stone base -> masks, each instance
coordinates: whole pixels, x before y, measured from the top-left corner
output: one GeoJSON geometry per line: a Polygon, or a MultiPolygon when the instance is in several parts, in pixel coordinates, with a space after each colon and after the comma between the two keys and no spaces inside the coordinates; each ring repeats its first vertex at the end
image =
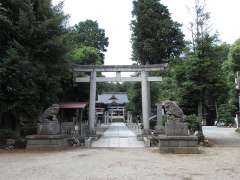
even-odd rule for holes
{"type": "Polygon", "coordinates": [[[144,139],[143,140],[143,135],[141,134],[137,134],[137,141],[143,141],[144,139]]]}
{"type": "Polygon", "coordinates": [[[90,137],[86,139],[85,140],[85,147],[87,148],[91,148],[92,144],[93,141],[96,140],[96,137],[90,137]]]}
{"type": "Polygon", "coordinates": [[[149,138],[147,137],[143,137],[144,145],[144,147],[148,147],[146,148],[151,147],[151,142],[149,138]]]}
{"type": "Polygon", "coordinates": [[[165,134],[165,128],[162,126],[156,126],[154,132],[155,135],[161,135],[165,134]]]}
{"type": "Polygon", "coordinates": [[[172,121],[167,121],[165,127],[165,132],[167,136],[188,136],[188,127],[187,123],[185,123],[177,121],[171,120],[172,121]]]}
{"type": "Polygon", "coordinates": [[[170,136],[163,135],[159,136],[159,143],[160,153],[167,153],[184,154],[199,154],[200,152],[198,145],[198,138],[195,136],[170,136]]]}
{"type": "Polygon", "coordinates": [[[196,147],[163,147],[161,148],[160,149],[160,153],[165,154],[169,153],[174,154],[200,154],[200,150],[196,147]]]}
{"type": "Polygon", "coordinates": [[[36,150],[57,150],[67,148],[68,146],[67,138],[65,136],[61,135],[28,135],[30,136],[26,136],[27,141],[27,145],[26,147],[27,149],[36,150]]]}
{"type": "Polygon", "coordinates": [[[37,127],[37,134],[40,135],[55,135],[60,133],[60,125],[58,121],[51,121],[47,122],[39,123],[37,127]]]}

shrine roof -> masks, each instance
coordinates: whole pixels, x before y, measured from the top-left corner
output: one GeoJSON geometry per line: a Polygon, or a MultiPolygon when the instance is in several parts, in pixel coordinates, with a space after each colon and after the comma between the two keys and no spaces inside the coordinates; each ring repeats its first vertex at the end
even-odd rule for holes
{"type": "Polygon", "coordinates": [[[65,109],[82,109],[87,108],[85,107],[89,104],[86,102],[63,102],[65,103],[60,103],[60,108],[65,109]]]}

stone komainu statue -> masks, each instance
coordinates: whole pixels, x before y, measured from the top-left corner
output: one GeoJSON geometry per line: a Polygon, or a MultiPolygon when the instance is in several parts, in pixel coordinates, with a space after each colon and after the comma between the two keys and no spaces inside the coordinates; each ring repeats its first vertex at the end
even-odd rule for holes
{"type": "Polygon", "coordinates": [[[184,122],[185,120],[185,116],[182,110],[176,103],[176,102],[168,100],[162,102],[162,107],[169,120],[176,120],[180,122],[184,122]]]}
{"type": "Polygon", "coordinates": [[[56,104],[53,104],[53,105],[44,111],[40,117],[39,120],[37,131],[38,135],[56,135],[60,133],[60,126],[59,122],[57,118],[57,114],[58,114],[60,109],[60,105],[56,104]]]}
{"type": "Polygon", "coordinates": [[[40,117],[39,120],[40,123],[45,123],[49,122],[58,121],[57,116],[58,112],[59,114],[60,105],[56,104],[53,104],[53,105],[45,110],[40,117]]]}

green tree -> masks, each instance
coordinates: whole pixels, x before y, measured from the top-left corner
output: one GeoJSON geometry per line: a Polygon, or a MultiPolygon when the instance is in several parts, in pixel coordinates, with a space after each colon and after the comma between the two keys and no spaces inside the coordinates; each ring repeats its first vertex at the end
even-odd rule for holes
{"type": "Polygon", "coordinates": [[[98,53],[96,49],[97,48],[87,46],[83,46],[80,48],[72,50],[69,54],[69,58],[71,59],[73,63],[85,65],[99,65],[103,62],[101,62],[101,58],[98,53]]]}
{"type": "Polygon", "coordinates": [[[97,50],[98,54],[101,58],[101,61],[103,64],[104,60],[104,54],[107,50],[107,48],[109,44],[108,39],[105,34],[105,30],[100,28],[97,22],[98,21],[87,20],[86,21],[80,22],[74,26],[67,37],[67,41],[72,47],[72,49],[77,49],[83,47],[81,46],[86,46],[95,48],[97,50]]]}
{"type": "Polygon", "coordinates": [[[174,67],[174,63],[171,63],[169,66],[168,70],[163,74],[162,75],[163,79],[161,82],[153,83],[152,87],[153,86],[157,86],[154,88],[153,88],[156,97],[155,100],[160,101],[166,100],[166,99],[175,101],[179,102],[180,100],[179,88],[177,84],[176,77],[176,73],[174,67]],[[156,91],[155,89],[156,87],[156,91]]]}
{"type": "Polygon", "coordinates": [[[65,25],[67,18],[62,11],[63,4],[60,4],[54,7],[51,4],[51,0],[13,0],[15,1],[1,0],[2,7],[7,10],[6,17],[10,22],[8,25],[1,26],[0,31],[0,105],[0,112],[10,113],[16,118],[19,124],[27,119],[30,121],[35,121],[42,110],[51,104],[59,101],[59,97],[63,92],[62,82],[70,78],[68,64],[64,59],[66,51],[63,42],[63,36],[66,31],[65,25]]]}
{"type": "MultiPolygon", "coordinates": [[[[134,18],[131,24],[132,32],[132,47],[133,51],[132,56],[133,61],[139,64],[158,64],[168,62],[174,59],[179,56],[182,51],[184,46],[183,35],[180,29],[181,25],[171,19],[170,14],[166,6],[165,6],[158,0],[135,0],[133,3],[133,9],[132,14],[134,18]]],[[[151,91],[151,103],[153,107],[157,101],[164,99],[165,95],[170,95],[165,98],[172,97],[167,91],[167,82],[172,80],[164,78],[164,82],[160,83],[148,83],[151,91]]],[[[129,84],[129,95],[131,102],[128,107],[135,113],[140,113],[142,104],[141,99],[141,88],[139,83],[129,84]]]]}
{"type": "Polygon", "coordinates": [[[176,79],[180,88],[180,93],[182,97],[181,103],[187,113],[188,114],[192,114],[197,113],[201,119],[203,117],[203,113],[207,115],[206,117],[208,120],[209,125],[213,124],[215,119],[217,118],[217,109],[218,105],[222,103],[226,100],[227,96],[226,92],[228,89],[222,68],[223,61],[221,56],[224,54],[225,58],[227,52],[222,45],[219,46],[216,42],[214,37],[206,35],[203,39],[199,39],[200,42],[196,47],[195,53],[190,53],[186,56],[184,60],[179,62],[175,67],[176,75],[176,79]]]}
{"type": "Polygon", "coordinates": [[[127,89],[129,100],[128,109],[134,113],[135,115],[137,114],[141,114],[142,110],[142,102],[141,98],[142,100],[141,91],[141,83],[135,82],[137,83],[127,83],[128,85],[127,87],[129,88],[127,89]]]}
{"type": "Polygon", "coordinates": [[[211,26],[209,21],[210,19],[210,13],[206,11],[206,4],[205,0],[195,0],[195,5],[192,11],[193,20],[194,21],[190,22],[190,26],[189,28],[191,32],[192,38],[191,42],[192,46],[192,50],[195,52],[197,47],[200,42],[199,40],[202,39],[204,39],[204,36],[210,33],[211,26]]]}
{"type": "Polygon", "coordinates": [[[238,40],[230,47],[229,54],[227,61],[224,62],[223,67],[229,89],[228,98],[228,102],[225,104],[228,104],[228,106],[235,106],[235,109],[238,109],[238,93],[235,88],[236,85],[235,84],[234,80],[236,76],[236,73],[240,71],[240,60],[239,62],[240,56],[240,40],[238,40]]]}
{"type": "MultiPolygon", "coordinates": [[[[65,36],[64,41],[68,48],[68,52],[66,58],[70,63],[74,63],[82,65],[100,65],[104,63],[104,54],[107,50],[108,44],[108,39],[105,35],[105,30],[100,28],[97,21],[88,20],[81,22],[70,28],[65,36]]],[[[88,101],[89,97],[89,84],[82,83],[72,86],[68,86],[67,92],[64,100],[73,101],[88,101]]],[[[107,85],[107,83],[103,84],[97,85],[97,91],[102,92],[107,85]]],[[[99,73],[98,76],[102,76],[99,73]]]]}
{"type": "Polygon", "coordinates": [[[219,120],[220,122],[224,122],[227,125],[231,125],[229,124],[233,125],[234,121],[234,119],[235,113],[237,109],[235,105],[230,105],[229,103],[227,104],[221,104],[219,108],[219,120]]]}
{"type": "Polygon", "coordinates": [[[230,66],[233,72],[236,73],[238,71],[240,71],[240,39],[236,41],[232,46],[230,50],[229,58],[230,64],[230,66]]]}
{"type": "Polygon", "coordinates": [[[0,3],[0,21],[1,27],[8,26],[11,24],[11,23],[7,17],[6,12],[7,14],[7,9],[5,9],[2,5],[2,3],[0,3]]]}
{"type": "Polygon", "coordinates": [[[202,0],[196,0],[194,10],[194,19],[192,23],[190,23],[190,28],[192,35],[192,42],[189,44],[188,49],[184,54],[183,60],[179,61],[175,66],[176,78],[180,91],[181,99],[181,103],[184,109],[187,114],[198,114],[201,120],[203,117],[207,119],[207,124],[210,125],[214,124],[214,122],[218,117],[218,106],[223,103],[226,103],[227,96],[228,86],[226,82],[225,74],[222,68],[223,64],[226,60],[228,55],[229,49],[229,45],[225,44],[219,44],[219,42],[216,34],[212,35],[211,34],[209,22],[210,17],[210,13],[206,11],[206,3],[202,0]]]}
{"type": "Polygon", "coordinates": [[[134,19],[131,24],[132,26],[132,34],[133,60],[141,64],[147,64],[145,63],[153,64],[157,64],[162,63],[167,61],[168,62],[170,58],[174,58],[180,54],[184,45],[183,34],[180,29],[180,23],[175,22],[171,19],[170,14],[166,6],[162,5],[159,0],[136,0],[133,2],[134,8],[132,12],[134,19]]]}

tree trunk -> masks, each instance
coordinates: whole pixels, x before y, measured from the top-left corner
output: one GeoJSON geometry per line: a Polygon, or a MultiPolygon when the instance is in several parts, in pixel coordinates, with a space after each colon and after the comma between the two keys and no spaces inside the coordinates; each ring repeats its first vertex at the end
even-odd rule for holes
{"type": "Polygon", "coordinates": [[[238,95],[239,106],[238,109],[238,117],[237,115],[238,119],[238,127],[236,128],[240,128],[240,112],[239,114],[240,110],[240,92],[238,95]]]}
{"type": "Polygon", "coordinates": [[[199,101],[198,106],[198,116],[202,121],[203,123],[203,108],[202,101],[199,101]]]}
{"type": "MultiPolygon", "coordinates": [[[[215,100],[215,104],[216,116],[216,120],[218,123],[219,119],[219,115],[217,102],[215,100]]],[[[215,123],[214,124],[215,126],[215,123]]]]}
{"type": "Polygon", "coordinates": [[[22,122],[22,118],[23,118],[20,114],[19,116],[19,120],[17,117],[15,113],[14,114],[15,128],[16,135],[19,136],[21,135],[21,124],[20,123],[22,122]]]}
{"type": "Polygon", "coordinates": [[[4,114],[0,112],[0,128],[1,130],[2,118],[2,114],[4,114]]]}

